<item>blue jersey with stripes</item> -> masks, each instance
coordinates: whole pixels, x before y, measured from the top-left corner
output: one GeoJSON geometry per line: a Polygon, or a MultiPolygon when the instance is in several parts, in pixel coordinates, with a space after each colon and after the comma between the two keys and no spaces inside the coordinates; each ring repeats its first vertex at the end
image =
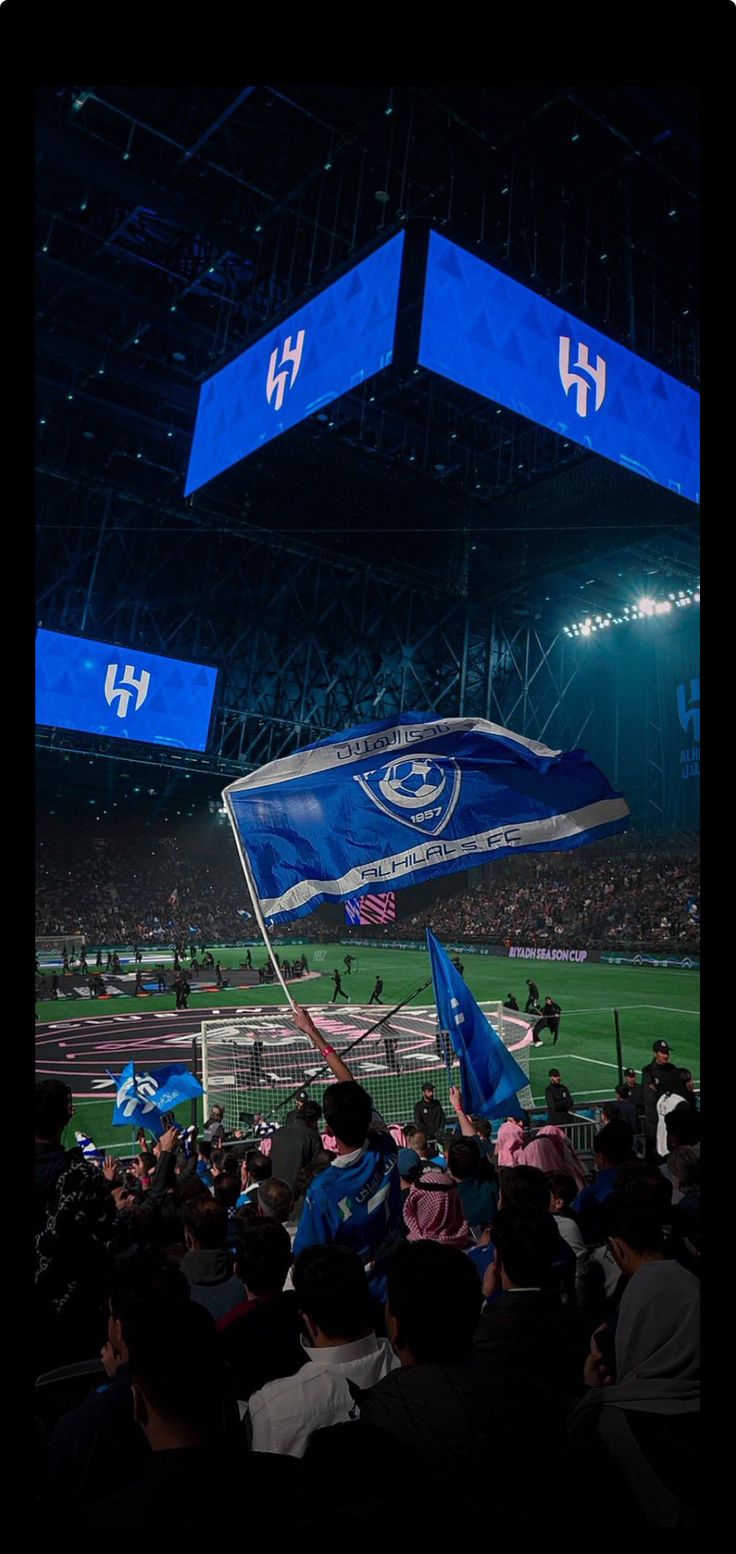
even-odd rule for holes
{"type": "Polygon", "coordinates": [[[355,1251],[365,1265],[370,1265],[387,1237],[400,1225],[402,1208],[397,1146],[389,1132],[371,1131],[362,1149],[338,1158],[312,1182],[308,1189],[293,1249],[295,1257],[307,1247],[323,1244],[345,1245],[355,1251]]]}

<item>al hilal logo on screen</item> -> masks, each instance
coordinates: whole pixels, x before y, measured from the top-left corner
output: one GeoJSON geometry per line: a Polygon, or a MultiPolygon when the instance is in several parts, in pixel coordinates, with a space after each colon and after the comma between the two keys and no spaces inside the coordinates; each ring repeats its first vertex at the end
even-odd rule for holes
{"type": "Polygon", "coordinates": [[[377,807],[394,820],[428,836],[437,836],[445,829],[457,804],[461,783],[461,773],[453,758],[428,753],[424,756],[410,757],[394,761],[374,770],[355,775],[354,779],[377,807]]]}
{"type": "Polygon", "coordinates": [[[131,700],[135,691],[135,704],[134,711],[138,711],[147,698],[150,682],[150,672],[142,670],[137,680],[135,676],[134,666],[126,664],[119,685],[116,685],[116,678],[120,668],[120,664],[109,664],[107,670],[105,685],[105,697],[108,705],[112,706],[114,701],[118,700],[117,716],[124,720],[129,710],[131,700]]]}
{"type": "Polygon", "coordinates": [[[274,348],[270,358],[266,384],[266,398],[269,403],[273,402],[273,407],[277,412],[281,409],[286,388],[292,388],[299,372],[306,330],[300,330],[296,336],[296,343],[292,347],[292,336],[286,337],[279,357],[279,347],[274,348]]]}
{"type": "Polygon", "coordinates": [[[595,384],[595,412],[599,410],[604,402],[606,391],[606,362],[601,356],[597,356],[595,366],[590,363],[587,344],[580,343],[578,347],[578,354],[574,365],[579,371],[570,371],[570,360],[571,338],[563,335],[559,339],[559,372],[566,396],[574,385],[576,389],[576,413],[584,419],[588,413],[588,398],[591,387],[595,384]],[[588,379],[580,374],[588,374],[588,379]]]}

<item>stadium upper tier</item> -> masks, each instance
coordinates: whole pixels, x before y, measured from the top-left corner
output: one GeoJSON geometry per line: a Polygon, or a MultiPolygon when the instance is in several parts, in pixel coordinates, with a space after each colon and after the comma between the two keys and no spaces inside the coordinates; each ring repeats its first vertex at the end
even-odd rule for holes
{"type": "MultiPolygon", "coordinates": [[[[429,923],[440,937],[547,944],[696,951],[699,947],[699,864],[695,852],[637,847],[628,837],[623,845],[604,844],[577,854],[507,860],[456,884],[453,893],[410,889],[397,894],[397,921],[387,930],[391,939],[418,939],[429,923]]],[[[230,836],[208,818],[159,829],[117,820],[104,829],[45,824],[38,834],[36,936],[86,933],[87,943],[149,941],[198,938],[209,943],[226,942],[251,935],[254,925],[242,914],[251,908],[230,836]]],[[[310,938],[333,938],[346,932],[341,911],[325,906],[308,919],[310,938]]],[[[305,927],[285,924],[274,936],[287,937],[305,927]]],[[[355,930],[360,938],[380,930],[355,930]]]]}

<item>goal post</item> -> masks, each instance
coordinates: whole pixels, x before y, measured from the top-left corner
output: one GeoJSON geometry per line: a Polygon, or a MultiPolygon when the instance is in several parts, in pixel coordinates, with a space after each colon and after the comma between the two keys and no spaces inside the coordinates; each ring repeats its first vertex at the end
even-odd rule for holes
{"type": "MultiPolygon", "coordinates": [[[[271,1006],[202,1023],[200,1041],[205,1110],[209,1114],[214,1103],[222,1106],[227,1129],[248,1129],[256,1114],[281,1125],[302,1088],[321,1104],[324,1088],[333,1081],[332,1073],[306,1036],[294,1028],[288,1009],[271,1006]]],[[[331,1005],[311,1011],[318,1027],[349,1066],[355,1078],[369,1091],[374,1103],[389,1124],[411,1122],[424,1083],[430,1079],[448,1118],[453,1118],[449,1098],[449,1083],[459,1084],[459,1062],[453,1055],[448,1074],[446,1038],[439,1032],[435,1006],[405,1007],[366,1035],[377,1019],[375,1006],[331,1005]]],[[[484,1002],[480,1005],[508,1047],[516,1047],[530,1023],[521,1016],[510,1017],[499,1002],[484,1002]]],[[[528,1077],[529,1046],[515,1049],[514,1055],[528,1077]]],[[[534,1103],[529,1085],[518,1095],[522,1106],[531,1110],[534,1103]]]]}

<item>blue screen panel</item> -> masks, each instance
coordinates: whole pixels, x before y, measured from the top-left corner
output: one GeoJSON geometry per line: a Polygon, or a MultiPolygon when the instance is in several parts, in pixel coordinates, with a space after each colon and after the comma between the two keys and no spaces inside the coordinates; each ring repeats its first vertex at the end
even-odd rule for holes
{"type": "Polygon", "coordinates": [[[186,496],[226,469],[390,364],[393,352],[404,236],[403,231],[308,303],[202,385],[185,488],[186,496]]]}
{"type": "Polygon", "coordinates": [[[214,668],[40,629],[36,639],[36,722],[44,725],[198,751],[206,749],[217,672],[214,668]]]}
{"type": "Polygon", "coordinates": [[[430,237],[419,353],[420,364],[694,501],[699,501],[699,394],[435,232],[430,237]]]}

